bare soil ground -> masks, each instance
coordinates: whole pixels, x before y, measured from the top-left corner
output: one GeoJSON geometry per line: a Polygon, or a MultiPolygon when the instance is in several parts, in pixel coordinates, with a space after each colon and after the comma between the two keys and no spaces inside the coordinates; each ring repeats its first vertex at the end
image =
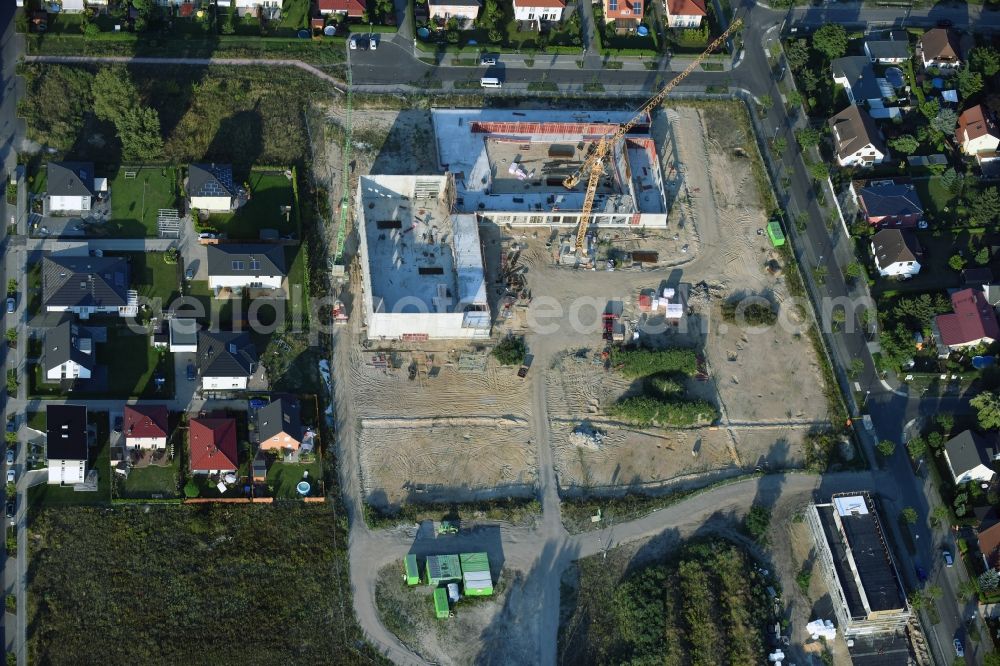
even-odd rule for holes
{"type": "Polygon", "coordinates": [[[517,571],[504,569],[492,597],[465,598],[453,607],[454,617],[439,620],[434,616],[431,586],[407,587],[401,578],[400,565],[394,564],[380,570],[376,586],[376,602],[384,623],[413,651],[434,663],[450,666],[461,666],[475,664],[526,664],[537,657],[523,649],[533,643],[523,635],[533,633],[528,613],[520,613],[520,617],[513,617],[523,597],[523,575],[517,571]],[[478,651],[471,646],[470,637],[477,638],[478,651]]]}

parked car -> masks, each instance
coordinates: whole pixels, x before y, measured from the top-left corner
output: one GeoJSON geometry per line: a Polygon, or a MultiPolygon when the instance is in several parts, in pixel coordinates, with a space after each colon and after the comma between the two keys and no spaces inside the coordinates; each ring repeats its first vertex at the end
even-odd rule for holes
{"type": "Polygon", "coordinates": [[[945,549],[942,553],[943,558],[947,567],[952,567],[954,563],[952,554],[949,550],[945,549]]]}
{"type": "Polygon", "coordinates": [[[377,50],[377,39],[373,33],[369,37],[369,45],[371,50],[377,50]]]}
{"type": "Polygon", "coordinates": [[[14,313],[16,308],[16,301],[14,297],[8,297],[6,303],[6,307],[7,313],[14,313]]]}
{"type": "Polygon", "coordinates": [[[358,46],[356,37],[351,37],[349,41],[349,48],[352,50],[357,50],[358,46]]]}
{"type": "Polygon", "coordinates": [[[16,474],[14,468],[9,468],[7,471],[7,483],[16,483],[16,474]]]}
{"type": "Polygon", "coordinates": [[[114,425],[114,432],[118,433],[122,433],[123,423],[123,417],[119,416],[115,418],[114,425]]]}
{"type": "Polygon", "coordinates": [[[6,504],[6,517],[9,519],[13,519],[15,515],[16,507],[16,499],[12,496],[7,499],[6,504]]]}
{"type": "Polygon", "coordinates": [[[187,367],[187,379],[190,381],[194,381],[196,378],[196,372],[194,364],[189,363],[187,367]]]}
{"type": "Polygon", "coordinates": [[[217,234],[209,232],[203,232],[199,233],[199,239],[217,239],[217,234]]]}
{"type": "Polygon", "coordinates": [[[17,425],[15,419],[12,417],[7,420],[6,432],[13,433],[17,431],[17,425]]]}
{"type": "Polygon", "coordinates": [[[961,639],[955,638],[953,642],[955,653],[957,657],[964,657],[964,648],[961,639]]]}
{"type": "Polygon", "coordinates": [[[188,267],[185,271],[185,279],[190,281],[194,279],[195,272],[193,267],[188,267]]]}
{"type": "Polygon", "coordinates": [[[6,454],[6,464],[9,466],[14,464],[15,453],[13,448],[8,448],[6,454]]]}
{"type": "Polygon", "coordinates": [[[915,569],[918,580],[922,583],[926,582],[928,579],[928,574],[926,570],[920,565],[916,565],[915,569]]]}
{"type": "Polygon", "coordinates": [[[497,64],[497,60],[496,56],[490,55],[484,55],[480,58],[480,66],[493,66],[497,64]]]}

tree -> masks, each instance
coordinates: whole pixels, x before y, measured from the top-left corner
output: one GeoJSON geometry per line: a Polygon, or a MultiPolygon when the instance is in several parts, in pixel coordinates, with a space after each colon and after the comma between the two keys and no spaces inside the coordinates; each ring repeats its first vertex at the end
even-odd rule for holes
{"type": "Polygon", "coordinates": [[[931,99],[920,104],[919,108],[922,115],[929,121],[933,120],[940,112],[940,102],[936,99],[931,99]]]}
{"type": "Polygon", "coordinates": [[[968,579],[959,584],[956,595],[958,601],[963,601],[977,595],[979,589],[975,579],[968,579]]]}
{"type": "Polygon", "coordinates": [[[848,264],[845,269],[845,274],[852,282],[865,276],[865,269],[859,262],[855,261],[848,264]]]}
{"type": "Polygon", "coordinates": [[[977,46],[970,52],[969,65],[970,69],[981,74],[985,77],[993,77],[1000,69],[1000,53],[995,49],[989,46],[977,46]]]}
{"type": "Polygon", "coordinates": [[[958,91],[963,98],[970,98],[982,90],[984,84],[982,74],[978,72],[972,71],[968,66],[959,70],[956,75],[958,91]]]}
{"type": "Polygon", "coordinates": [[[896,446],[895,442],[888,440],[882,440],[876,447],[879,453],[884,457],[890,457],[894,453],[896,446]]]}
{"type": "Polygon", "coordinates": [[[159,115],[156,110],[150,107],[125,109],[116,125],[122,146],[122,157],[127,160],[149,161],[157,159],[163,154],[163,142],[160,132],[160,124],[159,115]]]}
{"type": "Polygon", "coordinates": [[[911,134],[904,134],[888,141],[890,148],[906,155],[911,155],[918,149],[919,143],[911,134]]]}
{"type": "Polygon", "coordinates": [[[99,69],[94,77],[91,87],[94,100],[93,105],[94,114],[101,120],[109,121],[116,124],[125,110],[139,105],[139,96],[138,91],[124,67],[120,66],[99,69]]]}
{"type": "Polygon", "coordinates": [[[975,253],[974,260],[978,265],[983,266],[989,263],[990,258],[989,247],[982,247],[975,253]]]}
{"type": "Polygon", "coordinates": [[[984,429],[989,430],[1000,428],[1000,393],[989,391],[984,391],[970,400],[970,404],[977,410],[977,416],[979,425],[984,429]]]}
{"type": "Polygon", "coordinates": [[[847,52],[848,40],[846,30],[842,25],[836,24],[826,24],[817,30],[813,36],[813,48],[826,56],[829,61],[842,56],[847,52]]]}
{"type": "Polygon", "coordinates": [[[940,109],[938,113],[930,122],[930,126],[935,130],[947,136],[953,135],[956,127],[958,118],[956,112],[951,109],[940,109]]]}
{"type": "Polygon", "coordinates": [[[803,150],[808,150],[808,149],[819,145],[821,138],[820,130],[810,127],[806,127],[795,132],[796,139],[803,150]]]}
{"type": "Polygon", "coordinates": [[[787,148],[787,141],[784,136],[775,137],[772,141],[772,150],[779,155],[783,155],[787,148]]]}
{"type": "Polygon", "coordinates": [[[87,23],[83,28],[83,33],[85,37],[89,39],[97,37],[101,32],[100,28],[97,24],[93,23],[87,23]]]}
{"type": "Polygon", "coordinates": [[[978,577],[977,581],[980,589],[985,593],[990,593],[1000,589],[1000,571],[990,568],[978,577]]]}
{"type": "Polygon", "coordinates": [[[958,194],[962,186],[962,180],[954,168],[949,167],[941,176],[941,185],[947,190],[953,194],[958,194]]]}
{"type": "Polygon", "coordinates": [[[8,328],[6,331],[6,339],[9,346],[16,346],[18,335],[16,328],[8,328]]]}
{"type": "Polygon", "coordinates": [[[907,524],[913,524],[917,522],[919,518],[917,511],[912,507],[906,507],[902,509],[900,515],[901,519],[907,524]]]}
{"type": "Polygon", "coordinates": [[[189,479],[185,485],[183,489],[185,496],[189,498],[196,498],[199,494],[199,490],[193,479],[189,479]]]}
{"type": "Polygon", "coordinates": [[[954,254],[948,259],[948,264],[952,269],[956,271],[960,271],[965,267],[966,261],[962,256],[958,254],[954,254]]]}
{"type": "Polygon", "coordinates": [[[755,538],[758,542],[764,542],[771,518],[771,511],[767,508],[758,504],[754,504],[751,508],[745,520],[745,526],[749,534],[755,538]]]}
{"type": "Polygon", "coordinates": [[[496,345],[493,351],[493,355],[501,365],[519,365],[523,363],[526,355],[526,345],[523,337],[508,335],[496,345]]]}
{"type": "Polygon", "coordinates": [[[809,59],[808,45],[805,39],[796,39],[790,41],[785,49],[785,58],[792,71],[796,72],[806,65],[809,59]]]}
{"type": "Polygon", "coordinates": [[[926,439],[916,436],[909,440],[907,444],[907,449],[911,459],[916,460],[923,458],[926,453],[927,447],[926,439]]]}
{"type": "Polygon", "coordinates": [[[954,428],[954,415],[950,413],[944,412],[938,414],[935,419],[936,423],[942,430],[944,435],[949,436],[954,428]]]}
{"type": "Polygon", "coordinates": [[[829,177],[829,166],[823,162],[817,162],[809,164],[809,172],[814,181],[821,182],[825,180],[829,177]]]}
{"type": "Polygon", "coordinates": [[[976,193],[971,197],[970,216],[970,220],[977,226],[987,226],[997,221],[1000,217],[1000,195],[996,187],[990,187],[976,193]]]}

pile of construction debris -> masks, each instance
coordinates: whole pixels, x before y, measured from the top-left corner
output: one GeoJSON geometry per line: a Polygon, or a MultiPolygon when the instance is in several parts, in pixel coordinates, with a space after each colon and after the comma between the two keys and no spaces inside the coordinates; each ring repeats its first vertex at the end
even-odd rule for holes
{"type": "Polygon", "coordinates": [[[570,443],[575,446],[598,450],[601,446],[605,437],[604,432],[586,425],[581,425],[573,430],[569,437],[570,443]]]}

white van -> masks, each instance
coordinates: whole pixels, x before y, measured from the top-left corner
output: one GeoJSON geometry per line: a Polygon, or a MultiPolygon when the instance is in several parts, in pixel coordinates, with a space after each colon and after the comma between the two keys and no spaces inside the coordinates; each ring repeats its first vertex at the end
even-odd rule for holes
{"type": "Polygon", "coordinates": [[[486,88],[501,88],[502,86],[500,79],[493,77],[484,77],[480,79],[481,87],[486,88]]]}

